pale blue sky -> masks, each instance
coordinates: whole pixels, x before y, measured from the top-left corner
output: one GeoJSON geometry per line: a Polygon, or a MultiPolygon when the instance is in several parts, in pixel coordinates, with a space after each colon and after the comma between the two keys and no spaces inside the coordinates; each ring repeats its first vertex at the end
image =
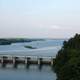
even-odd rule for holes
{"type": "Polygon", "coordinates": [[[80,33],[80,0],[0,0],[0,37],[21,37],[38,38],[65,38],[73,36],[76,33],[80,33]]]}

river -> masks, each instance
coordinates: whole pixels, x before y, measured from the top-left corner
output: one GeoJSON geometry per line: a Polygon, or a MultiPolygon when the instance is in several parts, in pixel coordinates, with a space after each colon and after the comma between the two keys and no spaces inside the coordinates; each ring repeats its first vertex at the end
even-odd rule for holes
{"type": "MultiPolygon", "coordinates": [[[[0,45],[0,54],[4,54],[19,55],[27,55],[32,56],[30,55],[39,56],[51,56],[55,57],[58,51],[62,46],[64,40],[60,40],[59,38],[59,40],[55,40],[51,39],[51,40],[49,39],[45,39],[47,40],[39,41],[35,41],[27,43],[14,43],[10,45],[0,45]],[[35,49],[30,49],[23,47],[25,46],[27,45],[32,46],[37,48],[35,49]]],[[[14,69],[10,67],[8,67],[4,69],[5,68],[0,68],[0,80],[56,80],[56,74],[52,71],[50,66],[43,66],[41,70],[38,69],[38,66],[30,66],[30,67],[29,69],[25,69],[25,67],[23,66],[20,67],[20,65],[18,69],[14,69]]]]}

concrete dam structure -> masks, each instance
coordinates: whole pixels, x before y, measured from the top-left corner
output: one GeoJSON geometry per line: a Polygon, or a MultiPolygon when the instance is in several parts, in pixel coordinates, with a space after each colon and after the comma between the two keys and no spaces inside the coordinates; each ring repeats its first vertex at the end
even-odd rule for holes
{"type": "Polygon", "coordinates": [[[48,66],[53,66],[54,60],[54,58],[53,57],[49,57],[37,56],[19,56],[15,55],[17,56],[13,55],[0,55],[0,61],[1,67],[5,68],[8,64],[11,65],[9,64],[13,65],[13,68],[17,68],[18,66],[18,65],[22,64],[27,68],[29,68],[30,65],[38,65],[39,69],[40,68],[44,65],[47,65],[45,66],[50,65],[48,66]]]}

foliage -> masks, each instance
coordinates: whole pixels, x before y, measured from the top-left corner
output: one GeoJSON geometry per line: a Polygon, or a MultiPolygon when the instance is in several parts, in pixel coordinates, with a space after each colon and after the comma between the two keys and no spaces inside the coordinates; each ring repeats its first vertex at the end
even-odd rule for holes
{"type": "Polygon", "coordinates": [[[60,50],[56,56],[55,63],[54,62],[54,67],[55,71],[57,74],[58,79],[56,80],[80,80],[80,35],[78,34],[77,33],[74,37],[74,38],[69,39],[68,41],[64,41],[62,49],[60,50]]]}
{"type": "Polygon", "coordinates": [[[39,41],[44,41],[44,39],[34,39],[22,38],[0,38],[0,45],[11,45],[9,44],[15,43],[26,42],[39,41]]]}
{"type": "Polygon", "coordinates": [[[26,45],[26,46],[23,47],[31,49],[36,49],[36,47],[34,47],[26,45]]]}

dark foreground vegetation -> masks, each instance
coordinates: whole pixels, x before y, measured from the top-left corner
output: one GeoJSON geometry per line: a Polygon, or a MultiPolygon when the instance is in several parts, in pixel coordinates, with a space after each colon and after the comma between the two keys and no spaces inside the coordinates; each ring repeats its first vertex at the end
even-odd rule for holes
{"type": "Polygon", "coordinates": [[[64,41],[62,49],[59,51],[56,57],[54,67],[55,71],[57,75],[57,80],[80,80],[80,35],[78,34],[77,33],[74,37],[74,38],[69,39],[68,41],[64,41]]]}
{"type": "Polygon", "coordinates": [[[8,38],[10,39],[2,38],[4,39],[0,39],[0,45],[9,45],[13,43],[26,42],[39,41],[43,41],[43,39],[32,39],[20,38],[8,38]]]}

